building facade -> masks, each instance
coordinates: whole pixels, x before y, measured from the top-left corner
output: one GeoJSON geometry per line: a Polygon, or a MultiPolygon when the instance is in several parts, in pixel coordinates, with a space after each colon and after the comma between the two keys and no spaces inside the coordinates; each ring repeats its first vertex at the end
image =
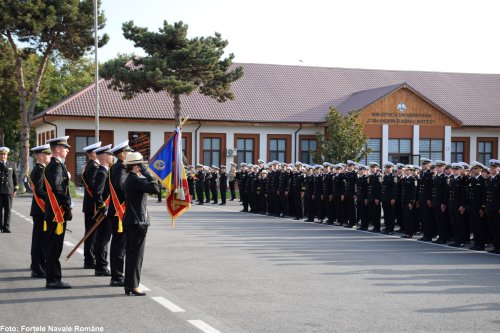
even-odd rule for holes
{"type": "MultiPolygon", "coordinates": [[[[367,145],[371,152],[364,162],[372,161],[383,162],[387,161],[418,164],[421,158],[442,159],[448,162],[477,160],[483,163],[500,155],[498,143],[500,136],[500,75],[390,71],[249,64],[240,64],[244,70],[244,77],[232,84],[236,100],[220,103],[199,94],[181,98],[182,115],[190,117],[183,129],[183,148],[189,164],[215,165],[244,162],[256,163],[257,159],[312,163],[312,153],[318,149],[317,135],[325,133],[325,116],[331,106],[343,113],[360,112],[359,118],[369,139],[367,145]]],[[[173,105],[170,97],[162,93],[147,93],[130,100],[123,100],[120,93],[107,88],[107,81],[100,80],[100,141],[113,144],[129,139],[132,146],[146,157],[152,156],[163,144],[173,129],[173,105]]],[[[73,149],[67,159],[68,168],[78,184],[86,157],[82,148],[94,142],[94,90],[92,85],[34,116],[33,122],[37,135],[37,145],[54,136],[69,135],[73,149]]]]}

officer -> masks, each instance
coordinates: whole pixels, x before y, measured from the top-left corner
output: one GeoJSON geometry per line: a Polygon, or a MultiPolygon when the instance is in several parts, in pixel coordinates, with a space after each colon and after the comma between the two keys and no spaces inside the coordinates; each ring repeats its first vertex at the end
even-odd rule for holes
{"type": "Polygon", "coordinates": [[[324,169],[323,184],[322,194],[324,206],[325,215],[327,219],[326,224],[331,225],[334,223],[334,219],[333,196],[333,176],[332,169],[333,165],[328,162],[324,162],[323,165],[324,169]]]}
{"type": "Polygon", "coordinates": [[[453,175],[449,178],[448,191],[448,212],[451,223],[451,227],[453,232],[454,241],[448,244],[451,246],[458,247],[464,247],[465,239],[466,238],[464,216],[466,203],[466,194],[461,174],[463,167],[460,163],[452,163],[451,167],[453,171],[453,175]]]}
{"type": "Polygon", "coordinates": [[[279,206],[280,208],[279,212],[277,216],[284,218],[288,216],[289,212],[289,204],[288,200],[290,184],[290,174],[291,168],[287,164],[283,163],[279,174],[278,183],[279,206]]]}
{"type": "Polygon", "coordinates": [[[18,188],[16,170],[16,166],[12,163],[7,161],[8,155],[10,149],[6,147],[0,147],[0,232],[7,233],[11,233],[10,226],[10,222],[11,210],[13,199],[16,195],[18,188]]]}
{"type": "Polygon", "coordinates": [[[46,278],[46,237],[45,233],[47,226],[45,219],[45,203],[47,194],[43,187],[44,181],[43,176],[46,165],[50,162],[51,154],[50,145],[48,144],[43,145],[32,148],[31,150],[35,155],[36,162],[30,174],[30,181],[33,194],[30,216],[32,216],[33,222],[33,227],[31,249],[31,278],[46,278]]]}
{"type": "Polygon", "coordinates": [[[266,215],[267,211],[267,201],[266,199],[268,191],[267,192],[268,180],[267,176],[268,174],[268,170],[263,169],[260,174],[261,175],[258,180],[257,193],[257,195],[258,213],[262,215],[266,215]]]}
{"type": "Polygon", "coordinates": [[[247,169],[247,164],[245,163],[240,163],[239,185],[240,197],[242,201],[243,207],[244,208],[240,211],[243,212],[248,212],[248,207],[249,203],[248,194],[249,183],[250,179],[248,170],[247,169]]]}
{"type": "Polygon", "coordinates": [[[196,196],[198,201],[198,205],[203,205],[204,201],[203,193],[205,180],[205,174],[204,169],[202,164],[197,164],[196,167],[195,186],[196,192],[196,196]]]}
{"type": "Polygon", "coordinates": [[[361,227],[357,230],[367,231],[369,226],[368,213],[368,200],[367,196],[368,192],[368,184],[367,167],[364,165],[358,165],[358,177],[356,183],[356,198],[355,196],[357,211],[357,217],[361,222],[361,227]]]}
{"type": "Polygon", "coordinates": [[[319,172],[319,169],[313,167],[314,166],[306,165],[305,168],[306,169],[305,174],[304,184],[305,190],[303,197],[304,203],[304,216],[307,217],[306,222],[314,222],[316,209],[315,210],[314,191],[314,185],[316,176],[319,172]],[[314,168],[314,172],[313,169],[314,168]]]}
{"type": "Polygon", "coordinates": [[[261,168],[257,165],[254,165],[252,169],[253,172],[251,174],[251,180],[249,192],[249,203],[251,208],[250,212],[255,213],[259,213],[259,201],[257,192],[258,192],[260,173],[261,168]]]}
{"type": "Polygon", "coordinates": [[[500,177],[499,173],[500,169],[500,161],[492,158],[489,162],[489,167],[490,177],[485,182],[485,200],[484,204],[486,211],[490,229],[493,236],[493,249],[489,250],[490,253],[500,254],[500,177]]]}
{"type": "Polygon", "coordinates": [[[322,165],[316,165],[314,168],[314,173],[313,180],[314,178],[313,191],[313,198],[312,196],[313,204],[313,208],[316,212],[316,215],[318,219],[318,223],[323,223],[325,217],[324,210],[323,187],[324,176],[323,169],[322,165]]]}
{"type": "Polygon", "coordinates": [[[72,288],[69,284],[61,281],[62,276],[60,263],[59,259],[62,252],[65,234],[66,223],[72,219],[72,203],[69,190],[69,175],[63,161],[64,161],[69,151],[70,146],[67,141],[70,136],[65,136],[46,140],[50,145],[52,156],[50,161],[44,171],[44,188],[47,193],[45,204],[45,219],[47,223],[46,282],[46,288],[51,289],[63,289],[72,288]]]}
{"type": "Polygon", "coordinates": [[[382,197],[381,197],[384,216],[385,228],[381,233],[392,235],[394,231],[395,223],[395,210],[397,186],[397,177],[393,174],[393,170],[394,164],[390,162],[384,163],[384,174],[382,182],[382,197]]]}
{"type": "Polygon", "coordinates": [[[468,185],[470,181],[470,176],[471,168],[467,163],[463,162],[457,162],[464,168],[461,171],[461,180],[462,178],[461,186],[464,192],[464,201],[466,208],[463,215],[464,225],[464,231],[465,237],[464,239],[465,245],[470,245],[471,231],[470,211],[467,209],[468,201],[468,193],[469,187],[468,185]]]}
{"type": "Polygon", "coordinates": [[[232,162],[229,164],[231,165],[230,170],[228,175],[230,194],[231,192],[231,197],[230,201],[234,201],[236,198],[235,184],[236,182],[236,168],[237,164],[232,162]]]}
{"type": "Polygon", "coordinates": [[[380,228],[381,208],[380,204],[382,187],[381,184],[381,177],[378,171],[379,165],[377,162],[370,162],[370,173],[367,180],[368,184],[367,194],[368,204],[368,217],[373,226],[372,232],[380,232],[380,228]]]}
{"type": "Polygon", "coordinates": [[[335,166],[336,173],[333,177],[333,198],[334,204],[335,214],[337,221],[337,225],[341,226],[345,223],[344,204],[344,192],[345,190],[344,175],[343,171],[344,165],[340,163],[335,166]]]}
{"type": "Polygon", "coordinates": [[[258,173],[262,172],[265,168],[265,161],[261,160],[263,159],[258,159],[257,163],[258,169],[258,173]]]}
{"type": "Polygon", "coordinates": [[[485,207],[483,204],[485,181],[484,177],[481,175],[481,171],[488,169],[484,165],[476,161],[472,162],[471,176],[467,185],[468,187],[467,193],[468,197],[466,210],[469,212],[470,223],[474,237],[474,244],[469,248],[476,251],[484,251],[487,238],[488,229],[485,211],[485,207]]]}
{"type": "Polygon", "coordinates": [[[405,176],[401,181],[401,206],[403,217],[403,221],[402,225],[403,229],[402,238],[412,238],[416,231],[416,222],[415,203],[417,195],[417,181],[414,177],[412,173],[415,170],[413,165],[406,165],[404,169],[405,176]]]}
{"type": "Polygon", "coordinates": [[[212,172],[208,166],[204,166],[205,175],[204,182],[205,204],[206,203],[210,203],[211,186],[212,172]]]}
{"type": "Polygon", "coordinates": [[[266,177],[267,181],[266,190],[267,214],[272,217],[278,210],[278,206],[277,193],[278,189],[277,184],[278,186],[277,178],[278,180],[278,173],[277,168],[278,164],[276,160],[270,163],[270,168],[267,176],[266,177]]]}
{"type": "Polygon", "coordinates": [[[355,170],[356,162],[349,160],[347,162],[347,169],[344,175],[344,205],[346,228],[353,228],[357,224],[356,213],[356,204],[354,198],[356,194],[356,188],[357,174],[355,170]]]}
{"type": "Polygon", "coordinates": [[[219,180],[219,186],[221,197],[221,201],[220,205],[225,205],[226,203],[227,186],[228,182],[228,176],[226,172],[226,166],[224,165],[220,165],[219,180]]]}
{"type": "Polygon", "coordinates": [[[211,169],[210,188],[211,196],[213,201],[212,204],[218,204],[218,191],[217,186],[219,169],[216,165],[212,165],[211,169]]]}
{"type": "Polygon", "coordinates": [[[129,139],[116,145],[109,151],[114,155],[117,160],[109,169],[109,174],[108,178],[109,186],[110,198],[107,216],[111,227],[112,236],[110,250],[110,258],[111,278],[110,285],[115,287],[124,286],[124,275],[125,253],[126,242],[123,230],[123,218],[125,211],[125,198],[124,185],[127,175],[125,167],[123,163],[128,153],[133,151],[129,145],[129,139]]]}
{"type": "Polygon", "coordinates": [[[294,216],[294,220],[299,220],[304,217],[304,213],[303,198],[305,190],[305,174],[301,170],[302,166],[302,162],[295,162],[295,168],[291,175],[290,185],[290,189],[289,194],[291,198],[291,204],[290,215],[294,216]]]}
{"type": "Polygon", "coordinates": [[[449,179],[445,176],[444,171],[444,167],[446,166],[446,162],[440,160],[436,160],[434,164],[435,164],[435,170],[436,174],[433,178],[432,189],[432,204],[437,230],[438,239],[435,240],[434,243],[442,244],[446,244],[449,236],[449,231],[447,225],[447,185],[449,179]]]}
{"type": "MultiPolygon", "coordinates": [[[[82,181],[85,189],[82,210],[84,214],[85,224],[85,235],[90,230],[94,223],[92,219],[96,211],[95,203],[93,197],[92,189],[94,185],[95,176],[97,172],[99,165],[95,151],[97,148],[101,147],[101,141],[82,148],[87,153],[88,159],[82,174],[82,181]]],[[[96,234],[94,233],[88,237],[84,243],[84,269],[95,269],[95,256],[94,249],[96,234]]]]}
{"type": "Polygon", "coordinates": [[[195,178],[195,169],[193,166],[189,165],[188,167],[187,165],[187,178],[189,191],[191,198],[191,202],[195,202],[193,201],[196,200],[195,189],[195,184],[194,186],[195,178]]]}
{"type": "Polygon", "coordinates": [[[158,183],[146,168],[141,154],[137,152],[127,154],[125,162],[128,174],[125,183],[125,188],[126,208],[123,223],[126,240],[126,261],[124,287],[126,295],[143,296],[146,294],[139,289],[142,264],[144,255],[145,241],[148,228],[150,224],[150,219],[146,208],[147,202],[147,194],[157,194],[159,190],[158,183]]]}
{"type": "Polygon", "coordinates": [[[417,201],[416,205],[418,209],[418,215],[423,227],[423,236],[417,240],[419,241],[430,242],[435,235],[436,231],[436,227],[432,207],[432,198],[433,176],[432,172],[430,168],[432,161],[423,157],[421,160],[421,171],[418,178],[417,201]]]}
{"type": "MultiPolygon", "coordinates": [[[[109,175],[109,169],[113,163],[113,154],[111,151],[112,145],[110,144],[94,150],[97,156],[100,164],[94,180],[93,197],[97,210],[102,210],[105,216],[107,215],[110,198],[109,175]]],[[[107,253],[108,255],[108,247],[111,236],[111,222],[106,216],[94,232],[96,233],[95,250],[95,257],[96,261],[95,276],[111,276],[111,272],[108,268],[107,253]]]]}
{"type": "Polygon", "coordinates": [[[403,231],[403,221],[402,206],[400,201],[401,193],[401,182],[404,177],[404,173],[403,169],[405,165],[401,163],[397,163],[396,166],[397,187],[396,190],[396,202],[395,206],[396,206],[395,210],[396,222],[399,226],[400,227],[400,231],[403,231]]]}

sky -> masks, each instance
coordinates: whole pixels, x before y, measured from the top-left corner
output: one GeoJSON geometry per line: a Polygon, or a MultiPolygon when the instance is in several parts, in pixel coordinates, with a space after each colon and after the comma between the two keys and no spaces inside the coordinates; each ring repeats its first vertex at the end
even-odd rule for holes
{"type": "Polygon", "coordinates": [[[500,1],[496,0],[415,0],[411,1],[399,0],[250,0],[101,0],[107,21],[105,31],[110,37],[109,43],[98,51],[99,61],[103,62],[114,57],[119,53],[133,53],[144,56],[140,49],[133,48],[133,43],[124,38],[121,28],[123,22],[133,20],[137,25],[156,32],[166,19],[170,23],[181,21],[189,25],[189,37],[208,36],[218,32],[228,41],[227,52],[235,55],[235,63],[260,63],[308,66],[428,71],[451,72],[494,73],[500,74],[500,1]]]}

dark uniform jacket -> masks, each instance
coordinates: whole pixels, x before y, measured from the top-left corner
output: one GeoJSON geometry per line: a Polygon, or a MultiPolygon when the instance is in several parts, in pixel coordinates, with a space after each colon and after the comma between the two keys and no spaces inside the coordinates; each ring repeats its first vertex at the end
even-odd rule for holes
{"type": "Polygon", "coordinates": [[[344,193],[346,197],[351,198],[356,194],[356,189],[357,173],[354,171],[349,171],[351,172],[346,172],[344,175],[344,193]]]}
{"type": "Polygon", "coordinates": [[[386,174],[383,176],[382,185],[382,193],[381,197],[383,202],[388,202],[396,199],[397,191],[397,177],[391,173],[392,174],[386,174]]]}
{"type": "Polygon", "coordinates": [[[323,175],[323,189],[322,193],[324,197],[325,201],[327,199],[329,195],[333,194],[333,174],[329,172],[323,175]]]}
{"type": "Polygon", "coordinates": [[[313,176],[314,182],[313,194],[318,198],[323,194],[323,183],[324,178],[322,174],[318,174],[313,176]]]}
{"type": "Polygon", "coordinates": [[[110,194],[109,183],[108,181],[109,173],[107,168],[101,165],[100,165],[97,172],[95,177],[94,186],[92,190],[93,192],[93,198],[95,202],[97,207],[103,207],[104,203],[110,194]]]}
{"type": "Polygon", "coordinates": [[[476,213],[482,208],[484,196],[485,180],[480,174],[478,177],[469,177],[467,186],[468,188],[467,193],[468,197],[467,204],[468,209],[476,213]]]}
{"type": "Polygon", "coordinates": [[[159,187],[157,181],[150,176],[150,178],[141,177],[134,173],[129,173],[126,179],[125,184],[126,208],[123,221],[123,225],[150,225],[150,217],[146,210],[147,198],[147,194],[157,194],[159,191],[159,187]]]}
{"type": "Polygon", "coordinates": [[[217,187],[217,180],[218,176],[217,172],[213,172],[211,173],[210,184],[210,188],[212,189],[216,189],[217,187]]]}
{"type": "Polygon", "coordinates": [[[44,187],[44,174],[45,166],[37,162],[30,174],[30,179],[34,195],[33,196],[30,214],[30,216],[43,216],[45,213],[38,204],[35,199],[35,193],[43,202],[47,201],[47,193],[44,187]]]}
{"type": "MultiPolygon", "coordinates": [[[[121,205],[125,200],[124,185],[127,177],[127,173],[123,164],[123,160],[119,160],[111,166],[108,173],[109,175],[109,179],[116,193],[118,199],[121,205]]],[[[116,210],[113,201],[111,197],[107,216],[111,218],[115,216],[116,210]]]]}
{"type": "Polygon", "coordinates": [[[288,192],[290,188],[290,173],[286,171],[280,171],[279,173],[278,184],[278,188],[279,192],[288,192]]]}
{"type": "Polygon", "coordinates": [[[203,170],[200,170],[196,172],[196,174],[195,187],[199,189],[203,189],[205,177],[205,172],[204,174],[203,170]]]}
{"type": "Polygon", "coordinates": [[[416,201],[417,195],[417,179],[412,176],[407,176],[409,177],[404,177],[401,179],[400,186],[401,203],[407,205],[405,204],[413,203],[416,201]]]}
{"type": "Polygon", "coordinates": [[[358,177],[356,181],[356,190],[357,202],[361,202],[368,198],[367,197],[368,191],[368,176],[366,175],[358,175],[358,177]]]}
{"type": "Polygon", "coordinates": [[[316,175],[310,174],[312,175],[307,175],[305,179],[305,194],[310,195],[314,194],[315,184],[315,180],[317,177],[316,175]]]}
{"type": "Polygon", "coordinates": [[[418,188],[417,201],[418,201],[420,205],[422,205],[426,204],[427,200],[432,200],[433,177],[433,175],[431,171],[430,170],[426,170],[421,173],[418,180],[418,188]]]}
{"type": "Polygon", "coordinates": [[[432,206],[435,208],[440,207],[442,203],[443,204],[446,205],[447,201],[447,177],[446,177],[443,172],[441,175],[436,175],[433,177],[432,194],[432,206]]]}
{"type": "MultiPolygon", "coordinates": [[[[91,192],[94,187],[95,176],[100,165],[94,160],[89,160],[86,164],[84,171],[82,175],[82,182],[87,185],[91,192]]],[[[93,214],[95,210],[95,203],[93,197],[88,192],[86,187],[85,189],[83,203],[82,211],[88,213],[93,214]]]]}
{"type": "MultiPolygon", "coordinates": [[[[52,190],[59,205],[62,206],[63,212],[68,210],[71,205],[71,199],[69,189],[69,176],[65,166],[57,157],[52,157],[51,160],[44,170],[44,174],[52,190]]],[[[50,204],[48,195],[47,194],[45,204],[45,218],[47,222],[53,222],[55,214],[50,204]]],[[[44,183],[44,190],[48,192],[46,187],[44,183]]],[[[63,215],[66,221],[67,215],[63,215]]]]}
{"type": "Polygon", "coordinates": [[[8,160],[5,164],[0,162],[0,194],[11,194],[18,189],[18,185],[16,171],[16,166],[8,160]]]}
{"type": "Polygon", "coordinates": [[[448,204],[451,209],[458,209],[460,206],[465,207],[465,194],[466,196],[465,189],[461,186],[463,186],[463,181],[461,176],[456,177],[452,176],[448,179],[448,204]]]}
{"type": "Polygon", "coordinates": [[[227,185],[228,177],[226,172],[221,172],[219,176],[219,185],[221,189],[226,189],[227,187],[227,185]]]}
{"type": "Polygon", "coordinates": [[[303,172],[299,171],[291,174],[290,189],[290,193],[299,194],[305,191],[305,175],[303,172]]]}
{"type": "Polygon", "coordinates": [[[382,195],[381,177],[379,173],[375,173],[377,174],[372,174],[368,176],[367,182],[368,184],[367,195],[367,199],[371,202],[375,200],[375,199],[380,200],[382,195]]]}
{"type": "Polygon", "coordinates": [[[257,192],[258,190],[259,194],[267,194],[268,178],[268,177],[264,178],[259,178],[258,181],[257,192]]]}
{"type": "Polygon", "coordinates": [[[495,177],[491,177],[485,180],[485,192],[484,205],[488,213],[498,212],[500,209],[500,176],[498,173],[495,177]]]}
{"type": "Polygon", "coordinates": [[[275,193],[277,192],[278,178],[278,171],[274,170],[270,172],[266,178],[267,182],[266,191],[267,194],[275,193]]]}
{"type": "Polygon", "coordinates": [[[333,176],[333,195],[336,196],[340,196],[344,194],[344,189],[345,191],[344,184],[344,175],[343,173],[339,173],[334,175],[333,176]]]}

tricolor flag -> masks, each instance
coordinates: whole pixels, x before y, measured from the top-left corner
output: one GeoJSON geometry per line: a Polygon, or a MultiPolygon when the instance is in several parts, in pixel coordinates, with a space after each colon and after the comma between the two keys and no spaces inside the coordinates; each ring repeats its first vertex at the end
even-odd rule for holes
{"type": "Polygon", "coordinates": [[[171,217],[173,225],[176,218],[180,217],[191,205],[191,199],[186,174],[183,163],[182,144],[182,137],[180,128],[176,128],[168,142],[163,145],[149,163],[149,167],[154,174],[160,179],[167,192],[166,201],[167,209],[171,217]]]}

